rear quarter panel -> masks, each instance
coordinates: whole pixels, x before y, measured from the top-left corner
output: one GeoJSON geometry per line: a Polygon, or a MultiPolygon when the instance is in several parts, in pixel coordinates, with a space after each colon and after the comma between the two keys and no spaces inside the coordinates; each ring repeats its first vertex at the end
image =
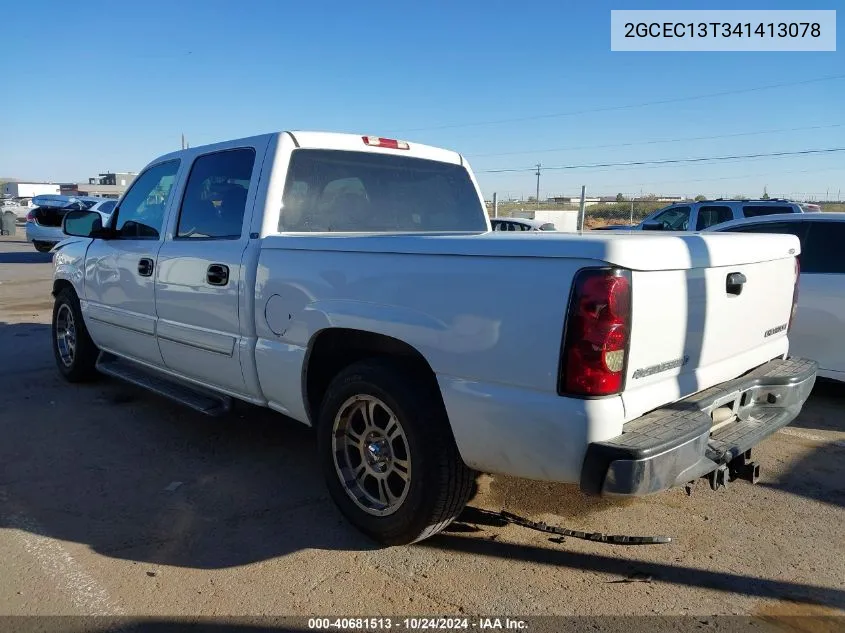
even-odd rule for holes
{"type": "Polygon", "coordinates": [[[262,390],[267,399],[294,417],[305,420],[300,376],[305,353],[314,336],[327,327],[351,328],[391,336],[412,345],[424,357],[437,375],[463,380],[495,383],[551,394],[555,393],[562,331],[572,278],[576,270],[591,263],[585,260],[376,253],[285,249],[285,236],[271,238],[277,247],[263,247],[258,264],[256,299],[257,364],[262,390]]]}

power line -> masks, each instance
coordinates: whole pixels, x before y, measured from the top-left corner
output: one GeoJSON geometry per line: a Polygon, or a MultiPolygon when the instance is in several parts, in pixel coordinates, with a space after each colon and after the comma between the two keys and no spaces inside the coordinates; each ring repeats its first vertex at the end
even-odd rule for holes
{"type": "MultiPolygon", "coordinates": [[[[602,163],[545,167],[542,169],[551,170],[561,170],[584,169],[606,167],[637,166],[650,165],[663,165],[684,163],[715,162],[730,160],[749,159],[767,157],[819,154],[827,154],[845,151],[845,147],[838,148],[812,149],[795,151],[775,152],[739,155],[657,160],[620,162],[616,163],[602,163]]],[[[480,170],[480,173],[500,173],[533,171],[535,167],[515,168],[480,170]]]]}
{"type": "Polygon", "coordinates": [[[678,142],[721,139],[799,131],[803,131],[838,128],[845,126],[845,124],[832,124],[826,125],[764,130],[729,134],[692,137],[682,137],[678,138],[598,145],[576,146],[531,150],[477,154],[467,154],[467,158],[471,158],[544,153],[568,151],[616,148],[674,143],[678,142]]]}
{"type": "MultiPolygon", "coordinates": [[[[585,172],[591,174],[611,172],[616,173],[631,171],[638,172],[646,170],[663,169],[667,169],[679,167],[683,167],[685,163],[673,163],[671,164],[637,165],[620,167],[616,166],[585,169],[585,172]]],[[[763,160],[788,158],[788,155],[763,156],[747,159],[750,160],[763,160]]],[[[835,153],[821,154],[818,158],[823,159],[827,157],[838,158],[835,153]]],[[[477,169],[475,173],[485,173],[477,169]]]]}
{"type": "Polygon", "coordinates": [[[644,186],[652,186],[674,184],[683,184],[735,180],[768,177],[774,175],[781,175],[811,173],[824,173],[834,171],[845,171],[844,166],[819,169],[814,168],[802,170],[770,171],[764,173],[726,176],[706,178],[670,180],[610,185],[603,185],[606,189],[611,190],[627,187],[644,186]]]}
{"type": "Polygon", "coordinates": [[[414,128],[407,128],[407,132],[438,130],[501,124],[589,114],[597,112],[606,112],[668,104],[740,94],[834,80],[845,79],[845,74],[841,74],[804,80],[717,92],[713,92],[683,97],[676,97],[655,101],[609,106],[564,112],[542,114],[493,120],[451,124],[414,128]]]}

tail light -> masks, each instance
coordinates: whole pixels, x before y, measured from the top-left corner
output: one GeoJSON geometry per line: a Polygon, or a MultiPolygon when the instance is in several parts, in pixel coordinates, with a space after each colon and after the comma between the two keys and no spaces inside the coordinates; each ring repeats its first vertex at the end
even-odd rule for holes
{"type": "Polygon", "coordinates": [[[583,269],[576,276],[567,319],[558,389],[560,395],[591,396],[602,396],[615,394],[623,391],[630,336],[631,306],[631,275],[629,270],[619,269],[583,269]]]}
{"type": "Polygon", "coordinates": [[[799,290],[800,270],[800,262],[797,256],[795,258],[794,269],[795,273],[794,286],[791,311],[787,331],[789,333],[794,322],[797,311],[797,306],[799,290]]]}
{"type": "Polygon", "coordinates": [[[29,223],[34,223],[35,221],[35,210],[31,210],[33,211],[29,211],[26,217],[26,222],[29,223]]]}

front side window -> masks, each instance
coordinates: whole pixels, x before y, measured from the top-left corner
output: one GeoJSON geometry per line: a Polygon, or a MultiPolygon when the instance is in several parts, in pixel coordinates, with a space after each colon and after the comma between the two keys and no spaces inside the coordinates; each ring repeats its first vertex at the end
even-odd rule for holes
{"type": "Polygon", "coordinates": [[[731,209],[726,206],[701,206],[698,211],[698,216],[696,224],[696,230],[703,230],[710,227],[733,219],[733,214],[731,209]]]}
{"type": "Polygon", "coordinates": [[[180,161],[171,160],[152,167],[139,176],[124,197],[117,210],[117,219],[114,228],[120,239],[158,239],[162,229],[167,201],[175,181],[180,161]]]}
{"type": "Polygon", "coordinates": [[[656,215],[651,221],[662,223],[664,230],[675,231],[683,231],[688,229],[691,211],[690,206],[679,206],[668,208],[656,215]]]}
{"type": "Polygon", "coordinates": [[[198,157],[192,166],[183,197],[176,234],[176,238],[197,238],[236,239],[241,236],[247,198],[255,160],[255,152],[251,147],[217,152],[198,157]]]}
{"type": "Polygon", "coordinates": [[[292,154],[286,181],[278,230],[284,232],[336,231],[341,232],[409,232],[443,231],[482,232],[487,231],[486,212],[466,169],[459,165],[398,155],[351,151],[296,149],[292,154]]]}

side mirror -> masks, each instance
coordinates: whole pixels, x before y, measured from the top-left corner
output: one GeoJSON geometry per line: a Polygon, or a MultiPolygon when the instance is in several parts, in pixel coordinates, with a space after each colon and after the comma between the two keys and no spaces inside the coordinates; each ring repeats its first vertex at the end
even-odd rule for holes
{"type": "Polygon", "coordinates": [[[102,219],[101,215],[97,211],[77,210],[72,210],[65,214],[62,225],[62,229],[65,234],[69,236],[93,238],[102,237],[103,232],[102,219]]]}
{"type": "Polygon", "coordinates": [[[662,222],[658,221],[650,221],[642,223],[642,230],[648,230],[657,231],[664,230],[664,226],[662,222]]]}

